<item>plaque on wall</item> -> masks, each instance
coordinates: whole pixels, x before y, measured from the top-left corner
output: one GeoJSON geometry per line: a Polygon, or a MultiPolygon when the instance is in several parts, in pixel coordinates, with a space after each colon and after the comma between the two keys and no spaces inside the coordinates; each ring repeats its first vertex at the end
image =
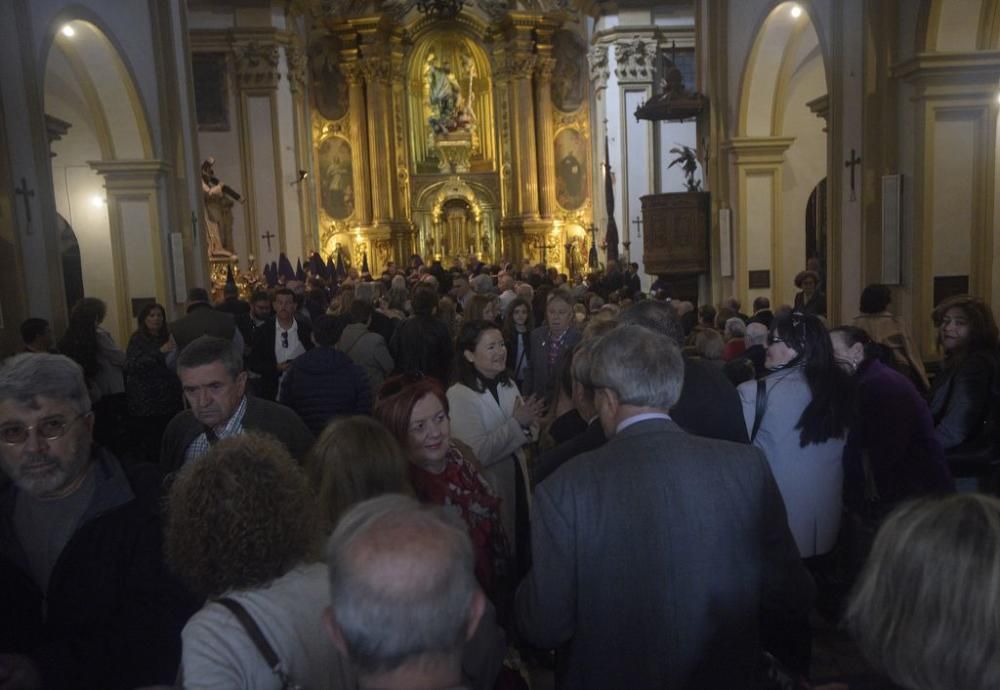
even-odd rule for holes
{"type": "Polygon", "coordinates": [[[227,62],[225,53],[203,53],[197,52],[192,54],[192,66],[197,124],[200,131],[229,131],[228,105],[227,62]]]}
{"type": "Polygon", "coordinates": [[[937,305],[946,299],[957,295],[968,294],[969,286],[969,279],[968,275],[957,275],[955,276],[935,276],[933,284],[933,304],[937,305]]]}
{"type": "Polygon", "coordinates": [[[771,287],[770,274],[770,270],[752,270],[748,272],[748,284],[749,289],[768,289],[771,287]]]}
{"type": "Polygon", "coordinates": [[[709,271],[709,231],[708,212],[710,196],[708,192],[683,192],[648,195],[641,197],[643,214],[644,244],[643,259],[646,273],[666,276],[705,273],[709,271]]]}

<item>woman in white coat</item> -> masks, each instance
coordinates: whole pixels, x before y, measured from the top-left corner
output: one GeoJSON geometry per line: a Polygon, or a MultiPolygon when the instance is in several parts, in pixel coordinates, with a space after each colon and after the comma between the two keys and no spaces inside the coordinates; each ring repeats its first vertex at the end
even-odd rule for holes
{"type": "Polygon", "coordinates": [[[500,516],[509,539],[516,549],[519,522],[523,532],[527,524],[528,496],[528,475],[523,447],[537,440],[539,419],[544,411],[544,404],[533,397],[523,400],[507,369],[507,355],[503,334],[493,322],[473,321],[463,325],[456,342],[457,382],[446,391],[451,414],[452,435],[472,448],[492,486],[501,499],[500,516]],[[518,499],[518,483],[522,488],[520,503],[518,499]]]}
{"type": "Polygon", "coordinates": [[[765,366],[771,373],[758,381],[748,381],[738,387],[747,429],[753,443],[764,451],[785,504],[789,525],[803,559],[828,553],[836,543],[840,522],[843,475],[842,457],[853,404],[852,383],[849,377],[835,362],[829,333],[816,316],[796,312],[782,314],[775,318],[769,335],[765,366]]]}

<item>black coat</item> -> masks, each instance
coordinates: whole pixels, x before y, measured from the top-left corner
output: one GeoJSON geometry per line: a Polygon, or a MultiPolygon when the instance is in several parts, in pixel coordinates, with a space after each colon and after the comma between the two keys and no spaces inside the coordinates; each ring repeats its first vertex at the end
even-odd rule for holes
{"type": "Polygon", "coordinates": [[[313,433],[318,435],[333,417],[370,414],[372,407],[372,393],[365,372],[345,354],[331,347],[317,347],[297,358],[287,373],[280,392],[279,402],[291,408],[298,414],[313,433]]]}
{"type": "Polygon", "coordinates": [[[738,392],[719,367],[714,366],[703,360],[685,357],[684,382],[679,400],[671,410],[671,418],[686,431],[699,436],[744,443],[749,442],[743,417],[741,404],[738,392]]]}
{"type": "Polygon", "coordinates": [[[183,407],[182,389],[177,374],[167,366],[165,355],[160,349],[160,343],[138,331],[132,335],[127,348],[125,369],[126,375],[126,395],[129,413],[134,416],[163,416],[177,414],[183,407]]]}
{"type": "Polygon", "coordinates": [[[161,478],[152,465],[134,465],[127,475],[112,455],[95,450],[96,485],[92,499],[79,525],[54,565],[45,598],[24,564],[24,556],[11,523],[17,491],[12,485],[0,496],[0,651],[26,654],[38,664],[46,690],[93,688],[112,690],[173,683],[180,658],[180,630],[202,602],[184,590],[168,572],[162,558],[162,525],[158,509],[161,478]]]}
{"type": "Polygon", "coordinates": [[[182,351],[186,345],[201,336],[208,335],[225,339],[232,339],[236,330],[236,323],[233,315],[215,309],[206,303],[197,303],[189,307],[188,312],[185,316],[171,323],[169,329],[177,344],[178,352],[182,351]]]}
{"type": "Polygon", "coordinates": [[[577,435],[554,447],[543,452],[539,457],[534,467],[533,481],[537,484],[543,481],[552,474],[564,464],[581,454],[598,448],[607,441],[599,418],[593,420],[581,434],[577,435]]]}
{"type": "Polygon", "coordinates": [[[433,316],[414,316],[401,323],[398,327],[389,345],[397,373],[419,371],[440,381],[447,388],[454,354],[454,348],[451,336],[446,325],[433,316]]]}

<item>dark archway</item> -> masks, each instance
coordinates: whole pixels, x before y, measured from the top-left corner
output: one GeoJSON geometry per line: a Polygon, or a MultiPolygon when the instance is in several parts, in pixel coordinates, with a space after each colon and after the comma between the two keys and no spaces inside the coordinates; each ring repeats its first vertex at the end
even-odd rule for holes
{"type": "Polygon", "coordinates": [[[60,252],[67,309],[71,309],[84,295],[83,274],[80,247],[73,229],[62,216],[57,214],[59,223],[60,252]]]}

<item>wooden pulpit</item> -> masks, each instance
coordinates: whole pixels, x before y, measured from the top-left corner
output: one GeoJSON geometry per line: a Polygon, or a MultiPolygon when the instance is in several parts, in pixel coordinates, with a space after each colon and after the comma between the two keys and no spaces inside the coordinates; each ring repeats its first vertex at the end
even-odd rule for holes
{"type": "Polygon", "coordinates": [[[675,299],[697,298],[697,275],[709,272],[710,263],[709,248],[709,220],[710,192],[680,192],[648,195],[641,197],[644,230],[643,257],[645,272],[663,277],[673,288],[670,296],[675,299]]]}

